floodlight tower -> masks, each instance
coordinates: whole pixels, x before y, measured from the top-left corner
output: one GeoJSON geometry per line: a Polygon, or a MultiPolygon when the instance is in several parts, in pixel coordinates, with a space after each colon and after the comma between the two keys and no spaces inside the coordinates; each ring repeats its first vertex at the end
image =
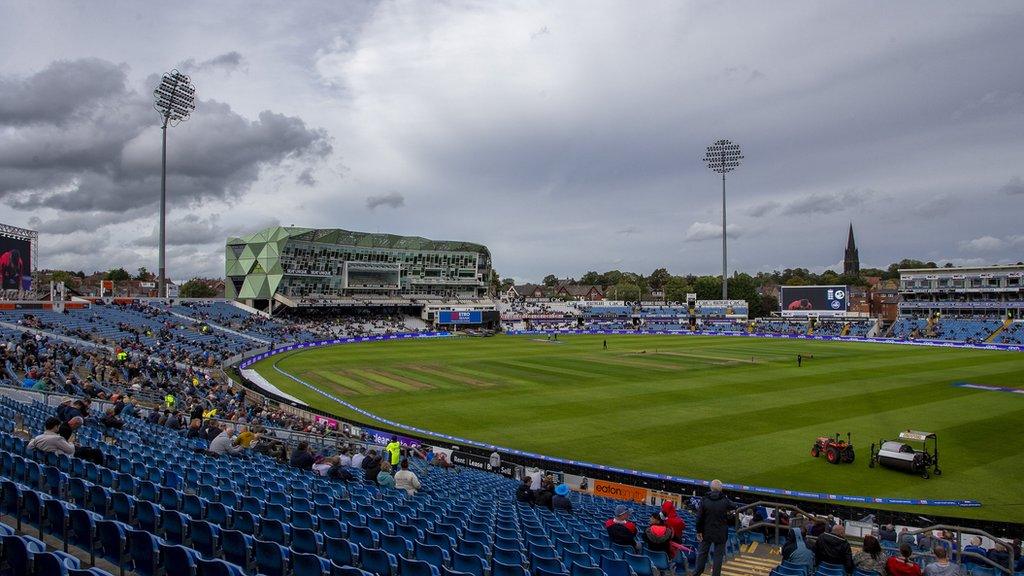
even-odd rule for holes
{"type": "Polygon", "coordinates": [[[715,142],[706,148],[706,153],[703,159],[709,169],[722,175],[722,296],[723,300],[728,300],[727,275],[727,241],[726,218],[726,196],[725,179],[726,173],[730,172],[739,166],[741,161],[744,157],[741,153],[739,145],[724,139],[715,142]]]}
{"type": "Polygon", "coordinates": [[[161,83],[154,91],[155,102],[154,107],[162,116],[162,160],[159,233],[158,297],[166,298],[166,272],[165,263],[166,241],[165,227],[166,221],[166,165],[167,131],[168,125],[174,126],[187,119],[195,107],[195,89],[189,77],[175,70],[162,75],[161,83]]]}

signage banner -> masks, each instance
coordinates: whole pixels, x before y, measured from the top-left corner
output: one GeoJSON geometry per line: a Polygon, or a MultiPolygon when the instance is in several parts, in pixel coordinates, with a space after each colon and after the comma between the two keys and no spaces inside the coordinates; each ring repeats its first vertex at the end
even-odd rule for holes
{"type": "Polygon", "coordinates": [[[618,500],[624,500],[642,503],[646,502],[648,494],[648,490],[644,488],[602,480],[594,479],[592,491],[594,495],[607,497],[618,500]]]}

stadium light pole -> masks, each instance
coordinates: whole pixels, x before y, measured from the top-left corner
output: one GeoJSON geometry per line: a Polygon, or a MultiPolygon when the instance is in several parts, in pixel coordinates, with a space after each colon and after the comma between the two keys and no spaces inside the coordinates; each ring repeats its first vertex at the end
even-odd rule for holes
{"type": "Polygon", "coordinates": [[[726,189],[725,184],[726,174],[737,168],[744,157],[741,153],[739,145],[728,140],[722,139],[715,142],[706,148],[706,153],[703,159],[709,169],[722,175],[722,300],[728,300],[727,277],[727,249],[726,206],[726,189]]]}
{"type": "Polygon", "coordinates": [[[187,119],[195,107],[195,89],[189,77],[175,70],[164,74],[159,85],[154,91],[154,107],[160,114],[163,120],[161,128],[162,132],[162,154],[159,232],[158,297],[166,298],[166,273],[165,262],[166,240],[166,172],[167,134],[168,125],[174,126],[187,119]]]}

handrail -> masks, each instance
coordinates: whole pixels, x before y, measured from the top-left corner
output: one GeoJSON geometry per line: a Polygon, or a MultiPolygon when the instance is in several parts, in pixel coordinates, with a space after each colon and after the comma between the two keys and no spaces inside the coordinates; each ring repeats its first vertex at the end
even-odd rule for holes
{"type": "MultiPolygon", "coordinates": [[[[795,513],[796,516],[802,517],[813,523],[818,517],[812,515],[793,505],[767,501],[759,501],[754,503],[744,505],[735,509],[735,530],[737,535],[744,532],[751,532],[760,527],[774,527],[776,545],[780,542],[779,537],[781,528],[779,511],[783,510],[795,513]],[[754,509],[762,506],[767,508],[769,507],[776,510],[773,522],[764,521],[750,524],[744,528],[741,525],[740,513],[750,509],[754,509]]],[[[787,525],[786,529],[790,529],[787,525]]]]}
{"type": "Polygon", "coordinates": [[[937,530],[954,532],[955,538],[954,543],[942,538],[936,539],[951,544],[958,544],[954,554],[952,548],[950,551],[957,563],[962,565],[964,555],[981,560],[986,564],[1008,574],[1014,574],[1013,566],[1015,566],[1014,547],[1008,544],[1002,539],[994,536],[984,530],[954,525],[938,524],[930,526],[907,531],[906,534],[915,535],[926,533],[930,534],[937,530]],[[1009,559],[1009,566],[1003,566],[982,555],[972,552],[963,552],[962,547],[962,538],[964,534],[983,536],[1002,546],[1008,551],[1009,559]]]}

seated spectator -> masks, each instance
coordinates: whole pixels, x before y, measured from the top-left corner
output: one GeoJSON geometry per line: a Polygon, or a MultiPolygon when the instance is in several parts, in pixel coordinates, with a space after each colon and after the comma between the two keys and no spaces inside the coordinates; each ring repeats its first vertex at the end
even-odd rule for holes
{"type": "Polygon", "coordinates": [[[516,494],[516,501],[524,503],[528,503],[532,506],[534,503],[534,499],[533,492],[530,488],[531,480],[529,476],[524,476],[521,484],[517,487],[516,494]]]}
{"type": "Polygon", "coordinates": [[[122,430],[124,426],[124,422],[116,414],[114,408],[108,408],[99,422],[108,429],[122,430]]]}
{"type": "Polygon", "coordinates": [[[240,431],[236,438],[238,445],[244,448],[249,448],[257,435],[247,426],[242,426],[240,431]]]}
{"type": "Polygon", "coordinates": [[[341,452],[338,456],[338,464],[345,467],[352,466],[352,458],[350,454],[350,451],[346,449],[341,452]]]}
{"type": "Polygon", "coordinates": [[[916,543],[918,550],[925,551],[931,551],[935,544],[935,540],[934,534],[930,531],[919,533],[916,543]]]}
{"type": "Polygon", "coordinates": [[[932,549],[935,556],[935,561],[930,563],[924,568],[924,576],[958,576],[961,572],[959,564],[950,563],[948,557],[949,553],[945,546],[937,545],[932,549]]]}
{"type": "Polygon", "coordinates": [[[905,543],[912,547],[916,545],[916,541],[914,535],[910,534],[908,527],[904,527],[900,530],[897,541],[897,544],[901,546],[905,543]]]}
{"type": "Polygon", "coordinates": [[[300,442],[291,456],[289,463],[290,466],[304,470],[311,470],[314,462],[315,458],[307,442],[300,442]]]}
{"type": "Polygon", "coordinates": [[[351,458],[351,467],[356,468],[361,468],[365,457],[364,449],[360,448],[356,452],[351,458]]]}
{"type": "Polygon", "coordinates": [[[819,536],[815,544],[815,557],[817,565],[823,562],[835,565],[843,566],[848,574],[853,572],[852,550],[849,542],[845,537],[845,529],[843,525],[837,524],[830,531],[819,536]]]}
{"type": "Polygon", "coordinates": [[[666,526],[663,519],[659,513],[654,513],[650,515],[649,526],[645,530],[642,536],[648,550],[656,552],[664,552],[669,558],[673,558],[675,554],[671,547],[673,535],[672,530],[666,526]]]}
{"type": "Polygon", "coordinates": [[[791,528],[787,535],[786,542],[782,548],[782,559],[796,565],[805,567],[808,574],[813,573],[815,561],[815,555],[807,546],[800,528],[791,528]]]}
{"type": "Polygon", "coordinates": [[[569,496],[570,490],[569,486],[563,483],[555,487],[553,496],[551,501],[552,509],[571,513],[573,510],[572,503],[568,496],[569,496]]]}
{"type": "Polygon", "coordinates": [[[623,505],[618,505],[615,509],[615,516],[605,522],[605,527],[611,542],[617,544],[636,547],[637,526],[630,519],[630,510],[623,505]]]}
{"type": "Polygon", "coordinates": [[[534,500],[536,505],[545,507],[553,511],[553,506],[552,502],[554,494],[554,487],[553,482],[549,477],[545,477],[542,479],[540,489],[534,492],[534,500]]]}
{"type": "Polygon", "coordinates": [[[875,537],[871,535],[866,535],[863,540],[862,550],[856,554],[853,558],[855,568],[861,571],[868,572],[873,572],[880,575],[884,574],[886,557],[883,553],[879,540],[875,537]]]}
{"type": "MultiPolygon", "coordinates": [[[[976,536],[971,538],[970,543],[964,548],[964,552],[976,554],[987,558],[988,550],[982,546],[982,539],[976,536]]],[[[977,562],[978,558],[973,558],[967,557],[965,560],[969,562],[977,562]]]]}
{"type": "Polygon", "coordinates": [[[202,424],[201,419],[196,418],[192,419],[186,431],[186,438],[191,439],[202,438],[201,428],[202,424]]]}
{"type": "Polygon", "coordinates": [[[208,451],[218,456],[229,455],[235,456],[243,453],[244,449],[240,446],[236,445],[230,434],[231,430],[229,426],[225,426],[221,431],[209,444],[208,451]]]}
{"type": "Polygon", "coordinates": [[[1006,545],[1000,542],[996,542],[994,547],[988,551],[987,558],[999,566],[1010,567],[1010,557],[1008,549],[1006,545]]]}
{"type": "Polygon", "coordinates": [[[104,456],[101,450],[87,446],[78,445],[73,439],[75,432],[84,424],[84,420],[81,416],[77,416],[60,425],[57,431],[60,436],[75,446],[74,456],[87,461],[100,465],[104,465],[104,456]]]}
{"type": "Polygon", "coordinates": [[[897,543],[897,535],[893,525],[892,524],[888,524],[880,527],[878,533],[878,539],[882,542],[897,543]]]}
{"type": "Polygon", "coordinates": [[[315,460],[312,468],[315,473],[320,476],[326,476],[328,472],[333,466],[337,464],[337,457],[335,456],[325,458],[318,456],[315,460]]]}
{"type": "Polygon", "coordinates": [[[910,559],[913,553],[913,549],[909,543],[903,542],[900,546],[900,556],[891,556],[887,561],[885,567],[887,576],[922,576],[922,571],[919,565],[910,559]]]}
{"type": "Polygon", "coordinates": [[[369,450],[362,463],[362,467],[364,471],[364,481],[367,483],[376,484],[383,462],[381,455],[375,450],[369,450]]]}
{"type": "Polygon", "coordinates": [[[376,480],[377,484],[382,488],[395,488],[395,480],[391,473],[392,469],[390,463],[386,460],[381,460],[378,475],[377,473],[376,480]]]}
{"type": "Polygon", "coordinates": [[[28,450],[38,450],[43,452],[56,453],[62,453],[72,457],[75,453],[75,446],[57,432],[62,424],[59,417],[49,417],[44,424],[44,432],[36,436],[30,440],[27,446],[28,450]]]}
{"type": "Polygon", "coordinates": [[[408,459],[403,459],[400,466],[401,468],[394,476],[394,484],[396,488],[406,490],[407,494],[411,496],[415,495],[421,487],[421,483],[415,473],[409,470],[409,463],[408,459]]]}

